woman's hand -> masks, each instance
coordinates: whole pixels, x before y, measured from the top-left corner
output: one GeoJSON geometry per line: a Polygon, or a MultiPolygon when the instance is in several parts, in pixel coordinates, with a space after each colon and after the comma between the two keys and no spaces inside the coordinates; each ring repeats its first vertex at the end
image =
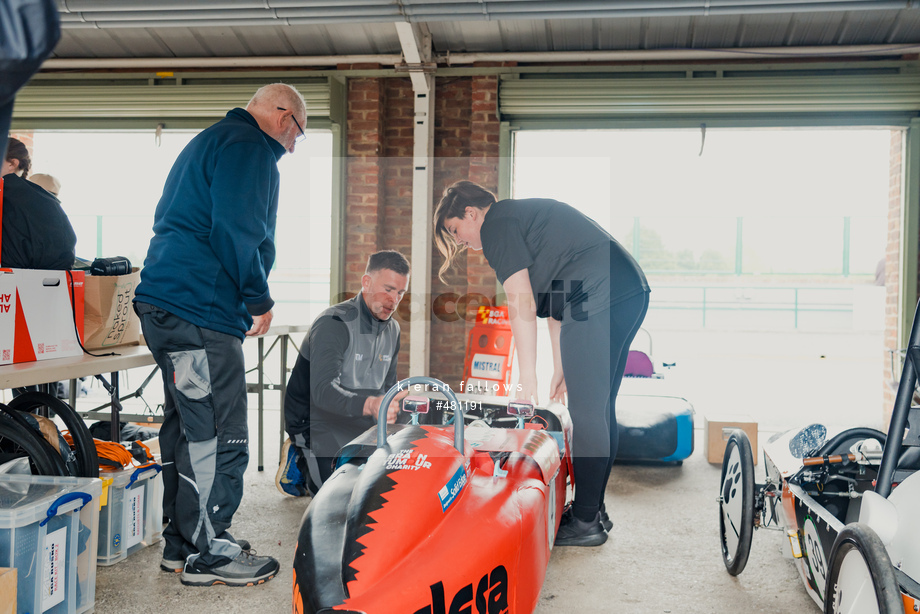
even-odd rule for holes
{"type": "Polygon", "coordinates": [[[554,370],[550,385],[550,400],[565,404],[566,404],[566,397],[567,389],[564,375],[561,369],[554,370]]]}
{"type": "Polygon", "coordinates": [[[535,406],[539,404],[539,400],[537,392],[537,380],[535,372],[528,374],[521,374],[519,377],[518,388],[511,398],[523,400],[527,402],[532,402],[535,406]]]}

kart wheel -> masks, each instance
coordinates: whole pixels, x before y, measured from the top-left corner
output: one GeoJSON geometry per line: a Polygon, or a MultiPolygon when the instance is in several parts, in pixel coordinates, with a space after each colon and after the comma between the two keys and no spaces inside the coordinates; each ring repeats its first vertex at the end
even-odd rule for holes
{"type": "Polygon", "coordinates": [[[732,575],[739,575],[746,565],[750,551],[754,525],[754,479],[753,456],[749,439],[743,431],[736,429],[731,434],[724,453],[722,467],[720,497],[720,537],[723,560],[727,570],[732,575]]]}
{"type": "Polygon", "coordinates": [[[846,526],[838,535],[831,552],[831,561],[826,584],[824,610],[825,614],[892,614],[904,612],[904,605],[891,562],[881,540],[875,532],[865,524],[853,523],[846,526]]]}
{"type": "Polygon", "coordinates": [[[40,434],[29,426],[22,424],[7,413],[0,411],[0,464],[23,457],[28,457],[31,475],[58,476],[67,476],[66,470],[63,459],[40,434]]]}
{"type": "Polygon", "coordinates": [[[93,438],[81,416],[67,403],[49,394],[35,391],[29,391],[11,400],[8,407],[14,410],[35,413],[42,408],[47,408],[60,418],[69,431],[75,446],[75,452],[78,464],[78,477],[99,477],[99,461],[93,438]]]}

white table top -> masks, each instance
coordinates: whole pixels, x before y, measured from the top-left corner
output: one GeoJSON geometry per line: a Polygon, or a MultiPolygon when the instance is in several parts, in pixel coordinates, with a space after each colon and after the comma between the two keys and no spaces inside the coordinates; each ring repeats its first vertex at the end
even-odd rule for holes
{"type": "Polygon", "coordinates": [[[155,364],[154,358],[146,346],[120,346],[109,349],[92,351],[96,353],[105,353],[114,352],[119,355],[97,357],[86,354],[79,356],[11,364],[0,367],[0,389],[6,389],[66,380],[146,366],[155,364]]]}
{"type": "MultiPolygon", "coordinates": [[[[155,364],[153,356],[145,345],[139,346],[121,346],[92,351],[97,354],[115,352],[117,356],[92,356],[85,354],[73,357],[18,363],[0,366],[0,390],[73,379],[99,374],[110,373],[138,367],[150,366],[155,364]]],[[[309,331],[310,325],[296,324],[279,324],[271,326],[269,330],[263,337],[285,335],[309,331]]]]}

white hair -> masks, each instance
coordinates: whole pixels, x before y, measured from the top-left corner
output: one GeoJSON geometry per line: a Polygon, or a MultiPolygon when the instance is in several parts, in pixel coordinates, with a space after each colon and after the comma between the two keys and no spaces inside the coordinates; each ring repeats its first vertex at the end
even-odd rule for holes
{"type": "Polygon", "coordinates": [[[290,110],[295,113],[301,112],[306,116],[306,105],[303,96],[292,86],[282,83],[273,83],[262,87],[255,93],[247,105],[246,109],[249,110],[259,107],[274,110],[275,107],[282,107],[290,110]]]}

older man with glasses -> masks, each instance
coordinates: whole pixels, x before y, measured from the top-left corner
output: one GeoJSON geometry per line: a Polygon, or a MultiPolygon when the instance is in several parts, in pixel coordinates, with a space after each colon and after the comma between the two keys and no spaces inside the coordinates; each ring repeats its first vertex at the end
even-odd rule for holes
{"type": "Polygon", "coordinates": [[[243,495],[243,476],[248,460],[247,398],[242,343],[244,337],[267,333],[272,320],[272,301],[267,279],[275,258],[274,240],[280,180],[277,161],[305,136],[306,104],[296,89],[282,83],[259,88],[245,109],[233,108],[224,119],[197,135],[179,155],[168,176],[154,216],[153,235],[136,292],[135,308],[141,319],[145,339],[163,374],[165,391],[165,416],[160,435],[164,482],[164,514],[171,520],[163,532],[165,544],[161,570],[181,573],[181,583],[194,586],[227,585],[248,587],[271,579],[280,570],[276,558],[255,555],[247,542],[236,540],[227,532],[243,495]]]}

